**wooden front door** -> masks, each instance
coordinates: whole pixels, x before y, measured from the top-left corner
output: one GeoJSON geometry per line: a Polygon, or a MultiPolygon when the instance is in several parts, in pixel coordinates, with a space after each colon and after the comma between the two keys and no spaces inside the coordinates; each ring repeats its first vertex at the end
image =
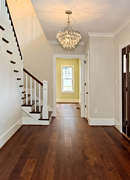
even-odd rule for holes
{"type": "Polygon", "coordinates": [[[126,121],[127,127],[127,136],[130,137],[130,44],[127,48],[127,65],[125,66],[127,66],[126,70],[127,68],[126,72],[127,70],[126,76],[127,74],[127,79],[126,77],[127,83],[127,93],[126,91],[127,98],[126,96],[127,100],[127,104],[126,102],[127,106],[127,123],[126,121]]]}
{"type": "Polygon", "coordinates": [[[127,48],[122,49],[122,130],[129,138],[130,136],[130,45],[126,47],[127,48]]]}

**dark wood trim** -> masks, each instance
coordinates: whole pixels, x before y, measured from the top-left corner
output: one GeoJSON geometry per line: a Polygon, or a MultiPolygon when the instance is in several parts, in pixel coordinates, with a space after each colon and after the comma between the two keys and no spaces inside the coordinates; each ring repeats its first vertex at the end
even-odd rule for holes
{"type": "Polygon", "coordinates": [[[14,32],[14,36],[15,36],[18,48],[20,52],[21,59],[22,61],[22,55],[19,44],[16,33],[13,22],[10,12],[9,7],[7,1],[8,0],[5,0],[5,4],[7,8],[7,11],[9,15],[9,18],[11,22],[12,27],[14,32]]]}
{"type": "Polygon", "coordinates": [[[7,43],[9,43],[9,41],[4,38],[2,38],[3,41],[7,43]]]}
{"type": "Polygon", "coordinates": [[[17,80],[21,80],[21,78],[17,78],[17,80]]]}
{"type": "Polygon", "coordinates": [[[12,52],[8,50],[7,49],[7,53],[12,54],[14,53],[12,52]]]}
{"type": "Polygon", "coordinates": [[[23,85],[21,85],[18,87],[23,87],[23,85]]]}
{"type": "Polygon", "coordinates": [[[4,31],[5,30],[0,24],[0,29],[4,31]]]}
{"type": "Polygon", "coordinates": [[[10,63],[15,64],[17,63],[13,61],[9,61],[11,62],[10,63]]]}
{"type": "Polygon", "coordinates": [[[30,73],[25,69],[23,67],[23,71],[33,78],[35,80],[42,86],[43,86],[43,83],[40,81],[30,73]]]}
{"type": "Polygon", "coordinates": [[[19,71],[18,70],[14,70],[14,72],[18,73],[19,71]]]}
{"type": "Polygon", "coordinates": [[[24,94],[26,92],[24,91],[21,93],[24,94]]]}

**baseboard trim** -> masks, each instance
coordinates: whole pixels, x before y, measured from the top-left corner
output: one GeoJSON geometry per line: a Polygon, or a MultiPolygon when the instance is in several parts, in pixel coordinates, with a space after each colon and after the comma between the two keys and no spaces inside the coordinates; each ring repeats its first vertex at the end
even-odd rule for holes
{"type": "Polygon", "coordinates": [[[0,150],[4,145],[14,134],[22,125],[22,119],[21,119],[17,122],[8,130],[0,137],[0,150]]]}
{"type": "Polygon", "coordinates": [[[113,126],[114,124],[114,119],[112,118],[90,118],[89,121],[88,121],[90,126],[113,126]]]}
{"type": "Polygon", "coordinates": [[[68,102],[75,103],[79,103],[79,99],[57,99],[56,102],[68,102]]]}
{"type": "Polygon", "coordinates": [[[122,131],[120,122],[118,122],[115,118],[114,121],[115,128],[117,128],[117,131],[118,129],[121,133],[122,131]]]}

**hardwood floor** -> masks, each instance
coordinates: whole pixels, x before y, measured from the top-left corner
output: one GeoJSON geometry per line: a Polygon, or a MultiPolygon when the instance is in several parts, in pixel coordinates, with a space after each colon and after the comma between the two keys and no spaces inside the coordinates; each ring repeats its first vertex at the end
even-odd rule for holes
{"type": "Polygon", "coordinates": [[[80,106],[77,104],[57,104],[57,111],[58,117],[53,119],[50,126],[22,126],[19,130],[8,142],[0,151],[0,180],[122,180],[130,180],[130,142],[121,134],[113,127],[90,127],[85,119],[80,117],[80,109],[75,109],[80,106]]]}

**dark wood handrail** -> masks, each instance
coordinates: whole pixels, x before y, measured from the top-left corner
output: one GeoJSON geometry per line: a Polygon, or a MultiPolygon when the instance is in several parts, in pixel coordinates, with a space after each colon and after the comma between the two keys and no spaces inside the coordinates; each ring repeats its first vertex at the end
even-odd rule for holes
{"type": "Polygon", "coordinates": [[[23,67],[23,71],[33,78],[35,80],[42,86],[43,86],[43,83],[40,81],[30,73],[25,69],[23,67]]]}
{"type": "Polygon", "coordinates": [[[7,8],[7,10],[9,14],[9,18],[11,22],[12,28],[13,26],[14,35],[16,39],[17,44],[19,52],[20,52],[21,59],[22,61],[22,55],[19,44],[16,33],[13,22],[10,12],[9,7],[7,1],[8,0],[5,0],[5,4],[7,8]]]}

